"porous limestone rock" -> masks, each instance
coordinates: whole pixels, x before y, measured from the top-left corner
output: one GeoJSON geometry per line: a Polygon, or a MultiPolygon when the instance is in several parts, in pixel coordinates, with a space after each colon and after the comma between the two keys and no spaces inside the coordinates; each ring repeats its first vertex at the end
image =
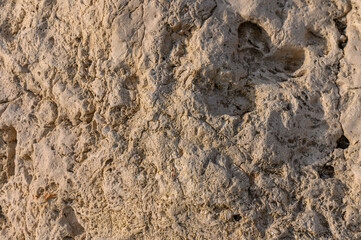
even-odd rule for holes
{"type": "Polygon", "coordinates": [[[65,0],[0,0],[0,239],[274,239],[361,239],[361,4],[358,0],[65,0]]]}

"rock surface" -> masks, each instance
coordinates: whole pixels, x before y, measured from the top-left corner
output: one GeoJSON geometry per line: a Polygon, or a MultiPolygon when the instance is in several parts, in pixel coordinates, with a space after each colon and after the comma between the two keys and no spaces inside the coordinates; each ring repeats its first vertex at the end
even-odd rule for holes
{"type": "Polygon", "coordinates": [[[357,0],[131,0],[39,0],[0,0],[0,239],[361,239],[361,2],[357,0]]]}

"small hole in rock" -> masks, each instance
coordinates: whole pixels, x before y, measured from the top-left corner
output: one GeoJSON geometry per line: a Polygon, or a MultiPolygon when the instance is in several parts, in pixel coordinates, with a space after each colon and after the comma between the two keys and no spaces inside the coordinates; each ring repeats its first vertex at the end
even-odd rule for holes
{"type": "Polygon", "coordinates": [[[233,214],[233,220],[236,221],[240,221],[241,220],[241,216],[239,214],[235,214],[234,216],[233,214]]]}
{"type": "Polygon", "coordinates": [[[338,46],[340,49],[344,49],[346,47],[347,43],[347,39],[344,41],[340,41],[338,42],[338,46]]]}
{"type": "Polygon", "coordinates": [[[345,35],[346,30],[347,26],[346,18],[340,18],[338,19],[334,19],[335,25],[338,30],[340,34],[345,35]]]}
{"type": "Polygon", "coordinates": [[[331,178],[335,177],[334,176],[334,167],[329,165],[325,165],[318,171],[320,178],[324,179],[331,178]]]}
{"type": "Polygon", "coordinates": [[[48,39],[48,44],[51,49],[54,45],[55,40],[53,39],[55,38],[51,37],[48,39]]]}
{"type": "Polygon", "coordinates": [[[337,148],[345,149],[348,148],[348,147],[350,144],[349,140],[343,135],[337,140],[337,148]]]}

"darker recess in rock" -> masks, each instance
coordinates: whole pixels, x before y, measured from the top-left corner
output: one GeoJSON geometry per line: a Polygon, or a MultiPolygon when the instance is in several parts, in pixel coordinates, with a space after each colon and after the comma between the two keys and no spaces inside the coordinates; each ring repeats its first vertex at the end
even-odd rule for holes
{"type": "Polygon", "coordinates": [[[340,49],[344,49],[347,43],[346,29],[347,25],[345,16],[344,18],[334,19],[335,25],[338,30],[340,34],[346,37],[344,40],[340,41],[339,41],[338,45],[340,49]]]}
{"type": "Polygon", "coordinates": [[[67,225],[68,229],[70,230],[69,235],[71,235],[72,236],[67,236],[69,240],[76,236],[81,235],[85,231],[83,227],[78,221],[74,211],[72,207],[68,206],[66,206],[63,210],[63,216],[60,220],[60,224],[63,225],[67,225]]]}
{"type": "Polygon", "coordinates": [[[344,49],[347,43],[347,36],[345,41],[340,41],[338,44],[338,45],[340,49],[344,49]]]}
{"type": "Polygon", "coordinates": [[[16,153],[17,137],[17,133],[14,127],[9,126],[11,127],[6,127],[2,129],[0,129],[0,185],[8,182],[9,178],[15,174],[15,159],[16,153]]]}
{"type": "Polygon", "coordinates": [[[272,68],[281,69],[285,71],[286,72],[294,72],[298,70],[304,63],[305,57],[305,53],[303,48],[297,47],[284,47],[282,48],[277,50],[272,57],[267,59],[267,65],[272,68]]]}
{"type": "MultiPolygon", "coordinates": [[[[263,28],[256,24],[251,22],[243,22],[238,29],[238,50],[237,48],[238,56],[237,61],[242,63],[245,62],[248,64],[249,71],[253,72],[259,70],[263,65],[272,72],[282,72],[291,73],[296,71],[304,65],[305,55],[304,49],[298,46],[285,46],[280,49],[278,49],[270,56],[266,55],[271,52],[271,40],[268,34],[263,28]]],[[[316,41],[322,41],[322,38],[317,38],[316,41]]]]}
{"type": "Polygon", "coordinates": [[[7,220],[2,210],[2,208],[0,205],[0,230],[3,230],[6,225],[7,220]]]}
{"type": "Polygon", "coordinates": [[[239,47],[242,49],[252,48],[257,49],[262,52],[268,53],[270,50],[269,41],[270,43],[270,38],[265,30],[256,24],[251,22],[245,22],[240,25],[238,29],[239,47]]]}
{"type": "Polygon", "coordinates": [[[329,178],[333,178],[334,176],[334,167],[329,165],[324,165],[323,167],[319,169],[318,173],[319,173],[320,178],[325,179],[329,178]]]}
{"type": "Polygon", "coordinates": [[[262,59],[265,54],[270,52],[270,38],[265,30],[256,24],[251,22],[245,22],[239,25],[238,32],[238,50],[237,48],[238,56],[238,61],[242,63],[246,62],[250,71],[255,71],[259,68],[261,63],[262,63],[262,59]]]}
{"type": "Polygon", "coordinates": [[[234,216],[233,214],[233,220],[236,221],[240,221],[241,220],[241,216],[239,214],[235,214],[234,216]]]}
{"type": "Polygon", "coordinates": [[[348,148],[348,147],[350,144],[349,140],[343,135],[337,140],[337,148],[345,149],[348,148]]]}
{"type": "Polygon", "coordinates": [[[340,33],[340,34],[345,35],[345,31],[347,26],[346,21],[346,19],[345,18],[342,18],[338,19],[334,19],[335,24],[337,28],[340,33]]]}

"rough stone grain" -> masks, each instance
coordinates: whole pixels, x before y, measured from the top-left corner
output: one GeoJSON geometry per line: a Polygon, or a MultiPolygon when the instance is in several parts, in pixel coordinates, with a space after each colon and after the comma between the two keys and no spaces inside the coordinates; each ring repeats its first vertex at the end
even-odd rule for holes
{"type": "Polygon", "coordinates": [[[361,2],[357,0],[71,0],[0,0],[0,239],[361,239],[361,2]]]}

